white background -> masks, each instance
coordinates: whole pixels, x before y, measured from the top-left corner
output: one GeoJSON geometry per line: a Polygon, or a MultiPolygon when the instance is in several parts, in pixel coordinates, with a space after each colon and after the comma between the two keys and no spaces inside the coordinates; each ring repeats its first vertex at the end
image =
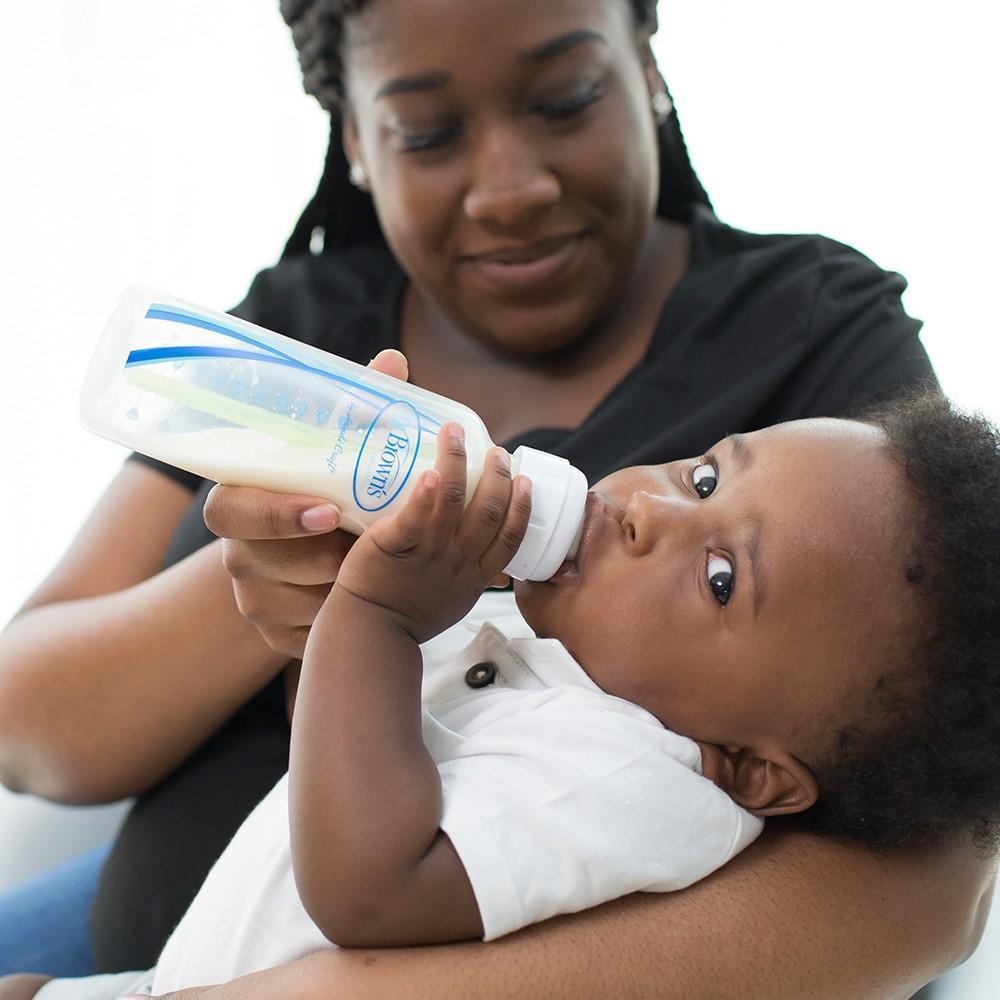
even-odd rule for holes
{"type": "MultiPolygon", "coordinates": [[[[4,154],[0,160],[0,267],[4,357],[0,387],[0,509],[5,536],[0,553],[0,621],[8,619],[61,553],[125,453],[78,428],[75,402],[91,346],[119,291],[132,281],[148,281],[208,307],[228,308],[241,298],[254,272],[273,262],[318,180],[326,144],[325,117],[302,93],[294,51],[274,0],[50,0],[46,4],[8,5],[0,19],[0,103],[4,154]]],[[[850,243],[910,280],[906,308],[926,322],[924,340],[946,389],[961,402],[1000,419],[1000,327],[995,299],[1000,166],[995,139],[1000,80],[996,67],[997,16],[983,0],[841,0],[836,5],[784,0],[663,0],[656,50],[677,102],[692,158],[723,220],[761,231],[820,231],[850,243]]],[[[104,839],[117,810],[64,810],[0,793],[0,886],[77,847],[104,839]]],[[[974,960],[947,981],[946,1000],[993,996],[986,952],[1000,950],[1000,927],[974,960]]]]}

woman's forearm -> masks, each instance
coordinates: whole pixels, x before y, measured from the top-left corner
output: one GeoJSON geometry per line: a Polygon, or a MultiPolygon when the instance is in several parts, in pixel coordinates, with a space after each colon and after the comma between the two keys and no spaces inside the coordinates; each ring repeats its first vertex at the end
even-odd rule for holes
{"type": "Polygon", "coordinates": [[[679,893],[631,896],[580,914],[558,918],[494,942],[382,951],[330,950],[196,994],[218,1000],[263,1000],[280,995],[315,1000],[335,995],[344,998],[384,997],[388,1000],[544,1000],[603,1000],[610,996],[664,1000],[715,1000],[725,996],[748,1000],[901,1000],[968,956],[982,933],[995,869],[994,862],[975,857],[968,845],[884,861],[862,851],[804,835],[766,836],[709,878],[679,893]]]}
{"type": "Polygon", "coordinates": [[[222,564],[220,542],[215,542],[160,574],[116,593],[44,605],[22,612],[0,636],[0,777],[11,788],[74,804],[110,801],[140,792],[171,771],[243,703],[279,671],[287,658],[271,650],[235,605],[230,577],[222,564]]]}

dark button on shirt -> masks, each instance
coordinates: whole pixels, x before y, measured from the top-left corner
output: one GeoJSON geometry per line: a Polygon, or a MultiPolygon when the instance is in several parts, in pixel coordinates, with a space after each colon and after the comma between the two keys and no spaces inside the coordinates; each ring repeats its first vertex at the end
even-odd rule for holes
{"type": "Polygon", "coordinates": [[[497,668],[495,664],[488,661],[473,664],[466,673],[465,678],[466,684],[471,688],[475,689],[482,688],[489,685],[494,682],[497,672],[497,668]]]}

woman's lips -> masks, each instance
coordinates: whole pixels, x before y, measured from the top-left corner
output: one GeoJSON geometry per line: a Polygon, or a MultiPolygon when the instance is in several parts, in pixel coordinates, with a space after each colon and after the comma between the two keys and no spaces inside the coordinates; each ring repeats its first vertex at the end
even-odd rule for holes
{"type": "Polygon", "coordinates": [[[462,263],[477,280],[498,292],[507,293],[522,292],[550,281],[572,265],[578,259],[585,234],[580,233],[544,241],[524,247],[510,247],[462,258],[462,263]]]}

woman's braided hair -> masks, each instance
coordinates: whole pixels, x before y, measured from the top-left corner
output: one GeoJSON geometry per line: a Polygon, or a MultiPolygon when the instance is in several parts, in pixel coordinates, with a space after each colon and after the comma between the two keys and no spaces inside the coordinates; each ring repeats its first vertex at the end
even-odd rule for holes
{"type": "MultiPolygon", "coordinates": [[[[344,96],[342,48],[346,20],[367,6],[369,0],[280,0],[280,8],[282,16],[291,29],[294,42],[298,51],[306,91],[317,99],[326,110],[333,112],[337,110],[344,96]]],[[[627,0],[633,10],[638,29],[651,35],[657,28],[657,0],[627,0]]]]}
{"type": "MultiPolygon", "coordinates": [[[[352,187],[347,180],[348,169],[340,138],[340,111],[344,95],[344,69],[342,53],[347,19],[363,10],[371,0],[280,0],[281,15],[291,29],[303,75],[304,89],[331,114],[331,136],[323,177],[312,201],[303,214],[285,249],[285,256],[307,252],[314,229],[323,228],[325,249],[340,248],[379,237],[380,232],[370,197],[352,187]]],[[[657,214],[686,221],[694,203],[711,204],[691,165],[675,110],[658,130],[661,182],[657,214]]],[[[639,32],[651,35],[657,30],[657,0],[628,0],[639,32]]]]}

